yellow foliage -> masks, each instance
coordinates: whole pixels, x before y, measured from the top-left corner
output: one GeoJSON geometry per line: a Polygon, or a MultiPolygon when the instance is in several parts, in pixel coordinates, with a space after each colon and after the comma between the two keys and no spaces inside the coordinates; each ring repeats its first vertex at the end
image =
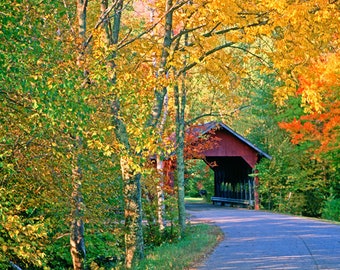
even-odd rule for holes
{"type": "MultiPolygon", "coordinates": [[[[44,221],[43,217],[37,217],[34,224],[25,224],[21,217],[20,217],[6,208],[3,207],[0,201],[0,209],[7,209],[1,212],[1,217],[5,216],[1,222],[3,230],[7,231],[9,238],[10,236],[11,241],[5,242],[0,241],[1,248],[4,254],[10,251],[12,253],[16,254],[16,256],[24,261],[28,259],[32,262],[37,266],[42,266],[42,260],[45,256],[45,254],[39,250],[42,246],[44,242],[47,238],[47,232],[45,228],[44,221]]],[[[0,255],[0,259],[3,259],[1,253],[0,255]]],[[[17,209],[18,212],[23,209],[17,209]]],[[[17,207],[21,208],[18,204],[17,207]]]]}

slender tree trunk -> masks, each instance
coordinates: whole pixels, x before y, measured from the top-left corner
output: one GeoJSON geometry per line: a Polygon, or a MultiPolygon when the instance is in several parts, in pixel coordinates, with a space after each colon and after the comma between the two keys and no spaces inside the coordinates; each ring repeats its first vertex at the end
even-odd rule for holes
{"type": "MultiPolygon", "coordinates": [[[[168,99],[167,94],[167,87],[164,87],[160,89],[155,89],[155,95],[153,107],[150,115],[146,122],[146,127],[153,127],[156,131],[157,136],[158,134],[158,142],[161,143],[164,130],[164,127],[167,116],[168,99]],[[161,120],[161,118],[163,111],[163,116],[161,120]]],[[[172,0],[167,0],[165,10],[166,13],[165,18],[164,33],[163,46],[161,58],[159,63],[158,74],[157,76],[166,76],[168,71],[166,67],[169,55],[169,51],[172,43],[172,36],[173,14],[171,10],[173,4],[172,0]]],[[[157,165],[157,169],[159,180],[157,184],[157,220],[160,230],[164,230],[164,197],[163,188],[164,184],[163,163],[162,159],[158,154],[156,158],[157,165]]]]}
{"type": "MultiPolygon", "coordinates": [[[[137,161],[130,157],[136,154],[131,149],[129,141],[129,136],[126,129],[126,124],[120,116],[120,103],[118,98],[113,98],[110,105],[111,107],[112,122],[115,127],[115,135],[121,146],[121,152],[120,163],[123,181],[124,183],[123,192],[124,196],[125,236],[125,265],[127,269],[131,268],[134,260],[143,258],[144,254],[144,245],[142,225],[142,206],[141,177],[140,173],[136,173],[132,165],[137,161]]],[[[121,25],[121,19],[124,0],[119,0],[115,3],[112,23],[107,15],[103,22],[103,26],[105,33],[103,39],[107,46],[118,44],[121,25]]],[[[110,81],[113,85],[117,83],[116,66],[115,62],[116,56],[115,50],[108,58],[107,64],[108,76],[110,81]]],[[[101,0],[100,6],[102,14],[102,17],[108,7],[108,0],[101,0]]]]}
{"type": "MultiPolygon", "coordinates": [[[[185,199],[185,185],[184,187],[185,179],[184,180],[185,172],[185,161],[184,157],[185,137],[185,118],[186,96],[186,87],[185,82],[186,76],[186,72],[183,72],[181,79],[181,88],[176,84],[174,88],[174,93],[176,113],[176,146],[177,168],[177,174],[178,196],[178,214],[181,237],[185,234],[186,225],[185,199]]],[[[185,34],[184,45],[187,46],[188,44],[188,34],[185,34]]],[[[183,66],[186,67],[186,56],[184,56],[183,62],[183,66]]]]}
{"type": "MultiPolygon", "coordinates": [[[[159,65],[158,72],[158,76],[166,76],[168,71],[166,67],[168,61],[169,53],[172,42],[172,38],[173,32],[172,34],[173,24],[173,11],[171,11],[173,4],[173,0],[166,0],[166,5],[165,10],[166,14],[165,16],[164,35],[162,52],[161,59],[159,65]]],[[[162,113],[164,103],[164,99],[167,93],[167,88],[163,87],[162,89],[155,89],[155,98],[151,114],[146,124],[148,126],[157,127],[162,113]]]]}
{"type": "Polygon", "coordinates": [[[84,68],[84,47],[86,40],[86,30],[87,4],[87,0],[77,0],[77,9],[78,29],[78,35],[79,39],[78,50],[77,64],[79,68],[84,68]]]}
{"type": "Polygon", "coordinates": [[[14,270],[22,270],[22,268],[21,268],[17,265],[11,261],[9,262],[11,266],[14,270]]]}
{"type": "Polygon", "coordinates": [[[186,226],[186,215],[184,197],[185,199],[184,177],[184,171],[185,167],[184,162],[184,139],[182,135],[184,132],[182,131],[182,127],[178,127],[179,134],[177,138],[177,147],[176,151],[177,161],[177,176],[178,198],[178,216],[179,220],[180,232],[181,236],[183,236],[185,232],[186,226]]]}
{"type": "Polygon", "coordinates": [[[70,237],[70,250],[72,258],[74,270],[84,269],[86,256],[85,244],[84,233],[83,212],[84,208],[82,195],[81,191],[82,179],[82,172],[80,164],[80,152],[79,154],[81,143],[80,139],[78,136],[76,143],[77,152],[74,158],[72,168],[72,188],[73,188],[71,196],[71,214],[70,237]]]}
{"type": "Polygon", "coordinates": [[[73,183],[72,202],[71,219],[70,233],[71,231],[70,240],[70,249],[73,265],[73,269],[76,270],[84,269],[85,267],[86,251],[85,247],[84,230],[84,226],[82,214],[83,210],[82,200],[81,193],[81,185],[75,182],[73,183]]]}
{"type": "MultiPolygon", "coordinates": [[[[164,168],[163,159],[164,158],[157,154],[156,159],[156,166],[158,174],[159,180],[158,178],[157,189],[157,222],[159,226],[160,231],[164,231],[163,230],[165,226],[164,217],[165,208],[164,203],[164,190],[163,192],[165,178],[164,173],[164,168]]],[[[168,95],[167,93],[164,97],[163,106],[163,113],[162,118],[161,118],[157,128],[159,139],[158,143],[162,143],[162,138],[164,133],[165,125],[168,115],[168,95]]]]}
{"type": "MultiPolygon", "coordinates": [[[[82,147],[82,139],[79,134],[75,136],[74,150],[74,154],[72,162],[72,188],[73,188],[71,196],[71,214],[70,237],[70,251],[73,263],[74,270],[80,270],[85,268],[85,262],[86,256],[84,232],[83,213],[84,208],[81,190],[82,180],[82,171],[80,163],[82,147]]],[[[78,45],[78,51],[77,64],[79,68],[85,70],[84,65],[84,57],[85,50],[84,46],[86,38],[86,22],[87,0],[77,0],[78,35],[80,42],[78,45]]]]}
{"type": "Polygon", "coordinates": [[[119,101],[113,101],[111,104],[111,111],[113,118],[113,124],[115,127],[115,134],[117,139],[123,147],[120,162],[124,186],[123,190],[124,194],[124,201],[125,205],[124,209],[125,223],[125,265],[127,269],[131,269],[134,259],[142,259],[144,256],[144,245],[142,223],[142,203],[141,199],[142,195],[141,188],[141,177],[140,173],[136,173],[133,167],[135,161],[131,157],[132,153],[131,152],[128,135],[125,124],[119,115],[120,108],[119,105],[119,101]]]}
{"type": "Polygon", "coordinates": [[[176,113],[176,147],[177,169],[177,177],[178,199],[178,212],[180,231],[182,237],[185,233],[186,225],[186,217],[184,197],[185,197],[184,178],[185,163],[184,162],[184,150],[185,128],[185,116],[184,114],[186,102],[186,91],[184,81],[184,77],[182,81],[181,93],[178,84],[174,85],[174,90],[176,113]]]}
{"type": "Polygon", "coordinates": [[[164,230],[165,225],[164,222],[164,194],[163,190],[164,184],[164,170],[163,161],[159,155],[158,154],[156,158],[158,178],[157,189],[157,221],[160,231],[164,230]]]}
{"type": "Polygon", "coordinates": [[[131,168],[131,164],[132,160],[127,157],[122,157],[120,161],[121,165],[122,174],[124,182],[124,201],[125,205],[124,209],[125,223],[125,255],[126,253],[125,261],[125,265],[127,269],[131,269],[134,259],[143,259],[143,252],[142,229],[140,225],[141,221],[141,189],[140,180],[141,176],[139,173],[135,174],[131,168]]]}

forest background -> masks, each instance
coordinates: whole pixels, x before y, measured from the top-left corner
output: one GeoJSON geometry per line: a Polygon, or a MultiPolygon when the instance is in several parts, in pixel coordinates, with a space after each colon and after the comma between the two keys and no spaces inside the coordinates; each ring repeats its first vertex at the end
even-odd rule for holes
{"type": "Polygon", "coordinates": [[[183,237],[186,229],[184,201],[186,183],[188,193],[194,192],[198,184],[210,189],[205,177],[205,168],[187,160],[192,154],[184,135],[188,126],[214,120],[226,123],[274,157],[271,161],[263,161],[258,166],[261,182],[259,189],[262,208],[281,212],[340,220],[339,123],[340,118],[339,87],[339,41],[340,3],[336,0],[288,0],[268,1],[208,0],[186,1],[159,0],[149,1],[97,0],[57,1],[20,0],[0,3],[0,115],[0,269],[33,269],[97,269],[106,258],[111,265],[131,268],[134,262],[143,258],[144,249],[183,237]],[[174,190],[166,190],[164,184],[163,161],[170,156],[176,156],[176,180],[174,190]]]}

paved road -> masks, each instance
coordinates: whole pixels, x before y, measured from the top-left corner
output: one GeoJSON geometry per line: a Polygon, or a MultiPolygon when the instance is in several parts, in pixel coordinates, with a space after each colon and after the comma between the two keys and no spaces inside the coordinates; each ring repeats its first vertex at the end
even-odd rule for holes
{"type": "Polygon", "coordinates": [[[246,270],[261,269],[279,270],[290,269],[299,269],[314,270],[325,269],[340,270],[340,225],[331,224],[317,220],[250,210],[208,205],[203,205],[188,204],[187,211],[191,216],[191,222],[210,222],[220,227],[223,231],[225,235],[225,239],[221,242],[213,252],[197,269],[201,270],[224,269],[246,270]]]}

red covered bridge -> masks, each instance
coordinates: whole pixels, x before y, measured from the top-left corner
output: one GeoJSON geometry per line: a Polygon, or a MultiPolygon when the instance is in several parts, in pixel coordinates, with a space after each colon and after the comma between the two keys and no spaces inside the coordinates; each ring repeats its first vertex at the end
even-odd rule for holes
{"type": "Polygon", "coordinates": [[[258,148],[246,139],[224,124],[215,122],[211,122],[201,126],[202,134],[207,134],[214,129],[216,131],[210,137],[217,137],[216,144],[212,149],[206,150],[202,153],[206,162],[214,172],[214,195],[212,198],[213,203],[217,202],[233,204],[244,204],[253,206],[257,210],[259,206],[258,197],[256,187],[258,184],[258,180],[256,176],[254,178],[250,176],[254,171],[255,166],[263,157],[271,159],[271,156],[258,148]]]}
{"type": "MultiPolygon", "coordinates": [[[[259,204],[256,188],[258,184],[258,177],[250,177],[254,172],[255,166],[263,157],[271,159],[271,156],[258,148],[246,139],[224,124],[216,122],[210,122],[203,125],[192,127],[188,132],[196,134],[196,136],[200,136],[204,135],[208,136],[208,140],[214,141],[213,146],[206,150],[201,150],[200,158],[202,158],[214,172],[214,196],[211,198],[213,203],[230,204],[241,204],[251,206],[258,210],[259,204]]],[[[174,168],[171,162],[164,166],[168,168],[166,174],[172,178],[174,168]]]]}

